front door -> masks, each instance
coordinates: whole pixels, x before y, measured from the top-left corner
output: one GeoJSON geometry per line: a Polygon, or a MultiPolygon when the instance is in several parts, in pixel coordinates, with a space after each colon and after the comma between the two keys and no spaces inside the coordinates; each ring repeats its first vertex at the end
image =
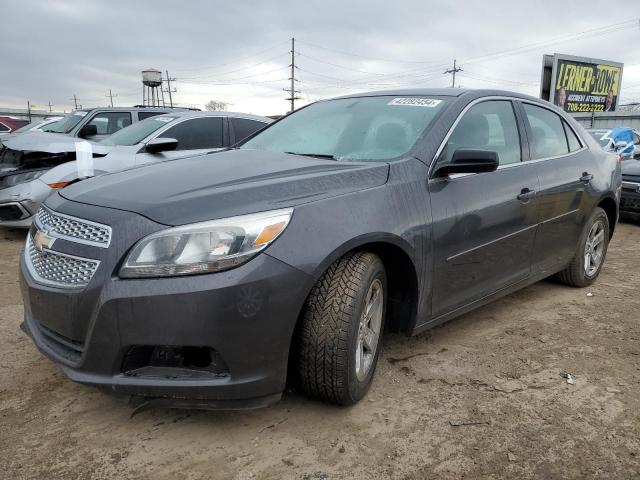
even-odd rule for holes
{"type": "Polygon", "coordinates": [[[500,164],[498,170],[486,173],[455,175],[442,179],[432,179],[429,184],[433,215],[434,260],[432,310],[433,318],[446,314],[528,277],[531,269],[531,258],[537,225],[536,196],[538,181],[535,165],[522,161],[522,136],[512,102],[508,100],[487,100],[472,106],[463,116],[453,131],[439,157],[437,162],[449,162],[456,148],[470,148],[497,151],[500,164]]]}

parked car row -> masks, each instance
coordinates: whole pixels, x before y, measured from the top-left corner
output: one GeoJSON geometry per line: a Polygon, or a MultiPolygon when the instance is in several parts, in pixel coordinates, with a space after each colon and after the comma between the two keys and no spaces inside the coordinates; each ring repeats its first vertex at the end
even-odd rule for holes
{"type": "Polygon", "coordinates": [[[16,228],[29,228],[40,204],[54,191],[89,177],[149,163],[204,153],[227,148],[272,122],[267,118],[244,114],[223,112],[201,112],[175,108],[169,113],[159,108],[127,109],[119,108],[76,111],[64,118],[3,140],[3,147],[0,153],[0,226],[16,228]],[[83,139],[89,139],[93,161],[90,169],[82,168],[76,158],[76,144],[83,139]]]}
{"type": "Polygon", "coordinates": [[[0,116],[0,139],[26,126],[29,122],[26,120],[15,117],[9,116],[0,116]]]}
{"type": "Polygon", "coordinates": [[[50,195],[36,213],[19,266],[25,310],[23,327],[40,350],[75,381],[132,396],[150,404],[207,408],[249,408],[277,402],[289,381],[312,397],[346,406],[363,398],[372,381],[386,328],[416,334],[553,274],[566,284],[582,288],[596,281],[617,223],[622,170],[617,155],[605,151],[571,116],[543,100],[510,92],[455,89],[424,89],[366,93],[317,102],[297,110],[223,152],[201,153],[231,144],[265,123],[256,118],[175,112],[139,122],[100,145],[115,149],[95,162],[98,166],[114,153],[146,165],[77,182],[50,195]],[[156,155],[170,156],[186,141],[199,156],[148,163],[156,155]],[[199,145],[192,135],[198,130],[217,133],[208,145],[199,145]]]}
{"type": "Polygon", "coordinates": [[[636,222],[640,221],[640,133],[631,128],[622,126],[609,129],[589,129],[588,131],[606,152],[615,152],[620,158],[622,162],[621,170],[622,172],[622,190],[620,202],[620,212],[625,218],[636,222]]]}

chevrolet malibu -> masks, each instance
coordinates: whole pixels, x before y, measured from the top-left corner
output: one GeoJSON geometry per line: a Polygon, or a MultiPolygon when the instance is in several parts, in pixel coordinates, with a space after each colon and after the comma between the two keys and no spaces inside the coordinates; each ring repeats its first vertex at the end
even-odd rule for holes
{"type": "Polygon", "coordinates": [[[207,157],[167,161],[81,182],[52,195],[40,209],[28,235],[20,266],[26,318],[23,326],[42,353],[61,366],[68,378],[153,404],[214,408],[252,408],[277,401],[289,381],[313,398],[344,405],[356,403],[367,393],[379,358],[383,333],[392,330],[415,334],[554,274],[563,283],[578,287],[590,285],[600,274],[617,219],[622,174],[616,157],[605,152],[570,116],[541,100],[510,92],[424,89],[367,93],[316,102],[279,120],[235,148],[207,157]]]}

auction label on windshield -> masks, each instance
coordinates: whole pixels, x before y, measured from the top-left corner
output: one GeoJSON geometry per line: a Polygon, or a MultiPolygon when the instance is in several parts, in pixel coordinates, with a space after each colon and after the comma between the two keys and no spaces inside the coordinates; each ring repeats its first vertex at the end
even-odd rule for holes
{"type": "Polygon", "coordinates": [[[442,100],[428,98],[418,97],[400,97],[394,99],[387,104],[390,105],[413,106],[421,107],[436,107],[442,100]]]}

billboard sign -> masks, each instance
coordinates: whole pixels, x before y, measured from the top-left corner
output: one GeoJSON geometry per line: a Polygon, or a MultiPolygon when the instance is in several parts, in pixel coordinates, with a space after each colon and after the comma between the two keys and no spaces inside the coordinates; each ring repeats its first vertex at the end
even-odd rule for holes
{"type": "Polygon", "coordinates": [[[541,96],[570,113],[616,111],[620,90],[623,67],[623,63],[559,54],[551,56],[546,56],[543,60],[543,83],[541,87],[541,96]],[[551,75],[545,75],[545,66],[551,66],[551,75]],[[549,84],[545,86],[544,81],[546,77],[549,84]]]}

